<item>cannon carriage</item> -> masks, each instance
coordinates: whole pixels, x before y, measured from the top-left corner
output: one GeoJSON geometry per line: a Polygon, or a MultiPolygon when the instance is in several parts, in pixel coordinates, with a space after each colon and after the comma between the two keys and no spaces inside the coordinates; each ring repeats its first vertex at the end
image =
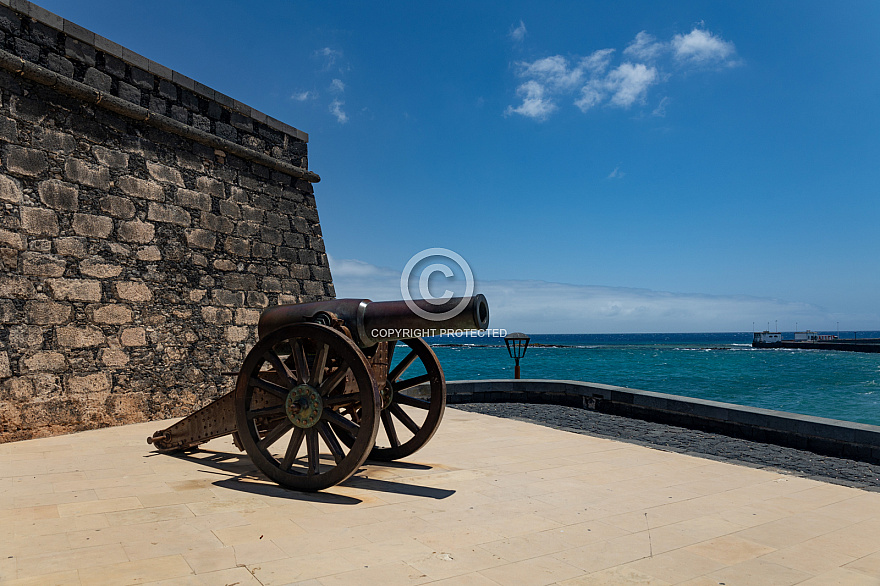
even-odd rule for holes
{"type": "Polygon", "coordinates": [[[164,454],[190,450],[210,440],[232,434],[234,442],[266,476],[287,488],[313,492],[341,483],[357,471],[366,459],[391,461],[411,455],[428,442],[441,422],[446,403],[446,385],[443,371],[432,349],[421,337],[452,330],[485,329],[488,325],[488,305],[483,294],[467,298],[453,298],[439,304],[432,300],[378,302],[350,299],[277,306],[262,312],[258,327],[259,340],[242,361],[234,390],[164,430],[160,430],[146,440],[164,454]]]}

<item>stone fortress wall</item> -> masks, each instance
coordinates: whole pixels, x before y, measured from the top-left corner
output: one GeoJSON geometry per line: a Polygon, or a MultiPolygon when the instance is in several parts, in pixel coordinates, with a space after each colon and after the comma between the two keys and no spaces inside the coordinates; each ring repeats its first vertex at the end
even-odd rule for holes
{"type": "Polygon", "coordinates": [[[256,323],[261,310],[269,305],[332,298],[334,292],[312,188],[318,176],[306,170],[308,135],[24,0],[0,0],[0,442],[187,414],[232,388],[235,379],[221,373],[237,370],[246,352],[256,342],[256,323]]]}

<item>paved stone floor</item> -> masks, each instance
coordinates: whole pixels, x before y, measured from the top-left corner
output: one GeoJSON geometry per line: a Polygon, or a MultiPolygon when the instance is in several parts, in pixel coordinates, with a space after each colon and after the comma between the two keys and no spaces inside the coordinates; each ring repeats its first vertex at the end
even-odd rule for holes
{"type": "Polygon", "coordinates": [[[344,485],[313,495],[286,491],[258,477],[248,459],[223,438],[205,445],[209,449],[181,459],[152,453],[145,437],[166,424],[154,422],[0,445],[0,584],[145,584],[383,584],[688,584],[693,585],[880,584],[880,493],[612,440],[567,432],[530,423],[449,409],[437,435],[420,453],[393,466],[370,465],[344,485]]]}

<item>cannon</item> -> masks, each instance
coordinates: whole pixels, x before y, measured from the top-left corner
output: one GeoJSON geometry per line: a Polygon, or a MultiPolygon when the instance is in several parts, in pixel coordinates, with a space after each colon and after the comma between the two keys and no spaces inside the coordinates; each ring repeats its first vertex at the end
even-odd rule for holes
{"type": "Polygon", "coordinates": [[[258,343],[248,352],[237,374],[235,389],[169,427],[146,439],[162,454],[191,450],[210,440],[230,434],[237,449],[244,451],[267,477],[289,489],[315,492],[346,481],[367,460],[391,461],[411,455],[430,440],[440,423],[446,406],[446,385],[443,371],[431,347],[421,338],[445,331],[487,329],[489,317],[488,303],[483,295],[463,298],[377,302],[366,299],[343,299],[276,306],[262,312],[258,325],[258,343]]]}

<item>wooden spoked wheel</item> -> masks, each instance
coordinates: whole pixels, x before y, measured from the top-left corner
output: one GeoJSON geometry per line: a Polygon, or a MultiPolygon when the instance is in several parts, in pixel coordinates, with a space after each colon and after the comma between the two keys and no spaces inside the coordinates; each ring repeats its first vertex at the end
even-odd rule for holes
{"type": "Polygon", "coordinates": [[[347,338],[332,328],[316,324],[295,324],[278,329],[260,340],[247,355],[239,374],[235,394],[235,408],[238,433],[245,450],[259,469],[278,484],[294,490],[316,491],[339,484],[355,473],[369,455],[378,431],[381,400],[367,362],[360,350],[347,338]],[[340,435],[347,441],[339,442],[340,435]]]}
{"type": "Polygon", "coordinates": [[[434,434],[442,419],[446,404],[446,386],[444,374],[437,358],[430,346],[420,338],[399,341],[393,351],[401,360],[392,363],[385,387],[379,392],[382,398],[381,427],[374,447],[370,454],[370,459],[389,461],[409,456],[426,444],[434,434]]]}

